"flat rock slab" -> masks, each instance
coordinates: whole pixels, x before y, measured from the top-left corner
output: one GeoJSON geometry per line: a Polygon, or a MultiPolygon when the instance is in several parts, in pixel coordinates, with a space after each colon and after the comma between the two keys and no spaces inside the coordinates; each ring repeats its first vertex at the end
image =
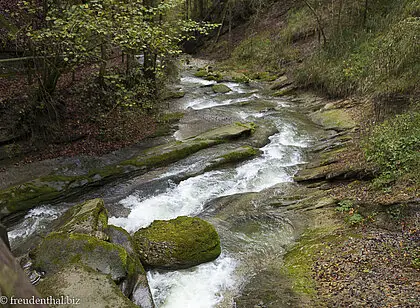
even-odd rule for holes
{"type": "Polygon", "coordinates": [[[123,294],[110,277],[106,275],[78,264],[74,264],[68,266],[51,276],[42,281],[37,288],[44,298],[50,296],[55,298],[59,298],[63,295],[76,300],[81,300],[78,304],[74,304],[50,305],[50,307],[66,307],[70,308],[77,307],[107,307],[134,308],[138,307],[126,297],[123,294]]]}
{"type": "Polygon", "coordinates": [[[175,162],[201,150],[224,142],[242,137],[251,135],[254,129],[253,123],[239,123],[223,126],[193,137],[187,139],[183,141],[176,141],[163,145],[148,149],[131,159],[120,162],[119,164],[109,165],[97,170],[91,170],[88,174],[79,176],[62,176],[52,175],[46,176],[21,184],[0,191],[0,218],[18,212],[23,212],[44,203],[63,199],[81,192],[86,188],[98,185],[102,185],[110,181],[117,179],[134,172],[144,172],[148,170],[175,162]]]}
{"type": "Polygon", "coordinates": [[[313,122],[322,126],[326,129],[330,129],[343,130],[350,129],[356,127],[356,123],[348,113],[343,109],[332,109],[334,110],[320,111],[311,114],[310,117],[313,122]]]}

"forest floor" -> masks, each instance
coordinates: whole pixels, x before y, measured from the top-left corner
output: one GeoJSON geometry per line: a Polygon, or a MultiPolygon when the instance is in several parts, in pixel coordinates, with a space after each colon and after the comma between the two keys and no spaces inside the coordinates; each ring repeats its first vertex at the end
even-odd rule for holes
{"type": "MultiPolygon", "coordinates": [[[[94,82],[94,78],[96,70],[94,66],[88,65],[77,70],[73,73],[68,73],[61,77],[57,88],[57,92],[54,98],[60,115],[59,119],[42,118],[33,120],[27,118],[28,101],[34,86],[29,85],[25,77],[19,76],[9,79],[4,78],[0,79],[0,132],[0,143],[0,172],[5,169],[1,166],[12,163],[18,165],[59,157],[70,157],[78,155],[99,156],[133,144],[153,135],[157,132],[157,121],[155,110],[148,112],[109,107],[110,111],[106,111],[100,104],[101,94],[94,82]],[[41,121],[43,126],[48,128],[49,134],[33,133],[31,126],[31,121],[41,121]]],[[[121,61],[115,60],[108,65],[115,67],[122,66],[121,61]]]]}

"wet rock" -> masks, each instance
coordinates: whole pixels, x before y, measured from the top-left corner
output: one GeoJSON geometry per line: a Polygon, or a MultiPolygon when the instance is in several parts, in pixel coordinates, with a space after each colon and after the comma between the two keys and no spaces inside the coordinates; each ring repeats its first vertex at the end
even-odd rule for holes
{"type": "Polygon", "coordinates": [[[136,260],[130,257],[123,247],[107,242],[85,234],[69,234],[62,232],[52,232],[43,240],[35,252],[31,253],[34,258],[34,264],[37,269],[44,271],[48,274],[55,273],[68,264],[79,263],[86,265],[105,274],[109,274],[114,281],[121,281],[125,279],[133,279],[133,275],[141,270],[141,264],[137,264],[136,260]]]}
{"type": "Polygon", "coordinates": [[[102,199],[93,199],[77,205],[69,209],[59,220],[59,225],[57,231],[78,233],[94,235],[98,237],[102,237],[101,234],[106,230],[108,221],[108,216],[102,199]]]}
{"type": "Polygon", "coordinates": [[[224,84],[214,84],[213,86],[212,84],[212,89],[214,93],[228,93],[228,92],[232,91],[229,87],[224,84]]]}
{"type": "Polygon", "coordinates": [[[225,154],[216,158],[209,162],[204,171],[208,171],[216,169],[223,167],[227,165],[237,163],[249,159],[254,158],[262,152],[258,149],[254,148],[250,146],[242,146],[240,147],[228,152],[225,154]]]}
{"type": "Polygon", "coordinates": [[[221,254],[220,240],[216,231],[212,225],[202,219],[183,216],[168,221],[156,220],[149,227],[138,230],[133,237],[137,251],[143,264],[150,267],[168,269],[178,269],[187,268],[216,259],[221,254]]]}
{"type": "Polygon", "coordinates": [[[0,218],[16,213],[22,213],[42,203],[53,202],[67,198],[81,192],[85,189],[95,186],[104,184],[108,182],[135,172],[142,172],[180,160],[200,150],[226,141],[235,139],[252,134],[254,127],[252,123],[237,123],[220,127],[188,139],[182,142],[178,141],[147,149],[137,156],[133,158],[114,165],[109,165],[97,170],[91,170],[87,175],[75,176],[62,176],[52,175],[43,177],[21,184],[0,191],[0,218]]]}
{"type": "MultiPolygon", "coordinates": [[[[127,280],[120,285],[121,289],[126,296],[131,297],[134,302],[141,307],[146,308],[150,307],[154,307],[153,299],[148,283],[147,278],[144,271],[140,271],[136,280],[127,280]]],[[[140,262],[134,248],[134,244],[131,236],[127,231],[120,227],[109,225],[106,232],[109,237],[109,241],[114,244],[122,246],[131,258],[137,260],[139,264],[140,262]]]]}
{"type": "Polygon", "coordinates": [[[254,146],[252,147],[260,148],[264,146],[270,142],[269,137],[279,132],[276,126],[272,121],[266,120],[258,120],[256,123],[256,127],[254,132],[251,137],[247,140],[249,145],[254,146]]]}
{"type": "Polygon", "coordinates": [[[180,90],[178,91],[169,91],[163,94],[163,95],[162,99],[165,100],[176,99],[181,98],[185,96],[185,92],[180,90]]]}
{"type": "MultiPolygon", "coordinates": [[[[51,296],[55,298],[59,298],[63,295],[67,296],[71,298],[80,300],[79,307],[108,307],[131,308],[138,307],[123,294],[118,288],[114,281],[107,275],[81,264],[69,264],[57,272],[48,277],[39,284],[37,288],[44,298],[51,296]]],[[[66,305],[51,305],[51,307],[78,307],[74,303],[66,305]]],[[[145,305],[143,308],[149,307],[145,305]]]]}
{"type": "Polygon", "coordinates": [[[293,86],[294,85],[290,85],[282,88],[282,89],[275,92],[272,95],[276,97],[291,95],[297,90],[297,87],[293,86]]]}

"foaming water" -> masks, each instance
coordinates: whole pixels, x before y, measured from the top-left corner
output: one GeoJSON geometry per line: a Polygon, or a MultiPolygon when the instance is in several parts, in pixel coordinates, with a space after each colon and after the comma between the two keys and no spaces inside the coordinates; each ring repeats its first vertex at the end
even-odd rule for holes
{"type": "Polygon", "coordinates": [[[150,287],[157,307],[176,308],[208,308],[213,307],[225,299],[221,290],[225,291],[234,289],[240,283],[234,273],[238,263],[236,260],[226,255],[221,255],[217,260],[186,270],[166,272],[152,271],[148,272],[148,278],[150,287]]]}
{"type": "Polygon", "coordinates": [[[214,81],[210,81],[200,78],[192,76],[186,76],[181,78],[181,83],[186,84],[191,84],[206,85],[204,86],[215,84],[218,82],[214,81]]]}
{"type": "Polygon", "coordinates": [[[21,223],[17,225],[11,230],[7,233],[12,247],[16,246],[20,241],[28,237],[36,232],[42,232],[46,227],[52,221],[58,218],[65,210],[64,208],[55,206],[56,207],[48,206],[41,206],[30,210],[25,216],[21,223]]]}
{"type": "MultiPolygon", "coordinates": [[[[216,107],[231,105],[247,101],[251,99],[256,99],[260,97],[260,96],[256,94],[252,94],[248,97],[232,98],[228,98],[220,99],[216,93],[212,96],[200,97],[190,100],[185,106],[185,108],[191,108],[195,110],[200,110],[209,108],[216,107]]],[[[240,90],[235,93],[247,93],[246,91],[240,90]]]]}
{"type": "MultiPolygon", "coordinates": [[[[240,165],[235,168],[231,168],[208,172],[185,180],[176,185],[174,184],[164,192],[145,199],[134,194],[123,199],[120,203],[131,210],[129,217],[113,217],[109,218],[110,223],[122,227],[131,232],[148,225],[155,220],[160,219],[167,220],[182,215],[194,216],[200,213],[206,203],[218,197],[247,192],[257,192],[283,182],[290,182],[296,166],[302,161],[301,150],[308,145],[309,141],[305,136],[300,136],[292,124],[285,124],[280,122],[276,123],[280,132],[270,137],[269,143],[261,149],[263,155],[240,165]]],[[[233,290],[237,290],[240,283],[250,271],[246,266],[240,266],[241,258],[239,253],[235,259],[225,255],[212,262],[200,265],[189,270],[165,272],[153,271],[149,272],[148,277],[149,281],[157,307],[187,308],[220,306],[223,300],[223,306],[232,307],[225,303],[227,294],[233,290]],[[244,274],[238,279],[236,272],[239,267],[244,274]]],[[[258,242],[264,243],[260,248],[253,240],[249,243],[253,248],[254,252],[262,253],[266,251],[265,239],[258,242]]],[[[233,242],[251,241],[248,237],[240,238],[241,234],[237,234],[238,238],[233,242]]],[[[279,239],[280,235],[276,233],[275,239],[279,239]]]]}
{"type": "Polygon", "coordinates": [[[201,212],[205,203],[217,197],[244,192],[257,192],[282,182],[291,182],[294,171],[292,167],[301,162],[300,148],[306,146],[306,141],[297,139],[296,135],[291,132],[294,128],[290,125],[284,125],[280,132],[270,137],[270,143],[262,148],[263,155],[247,162],[235,168],[209,172],[190,178],[170,187],[166,192],[144,199],[132,194],[119,202],[124,206],[132,210],[127,217],[110,217],[110,223],[122,227],[131,232],[148,225],[157,219],[166,220],[182,215],[195,215],[201,212]]]}

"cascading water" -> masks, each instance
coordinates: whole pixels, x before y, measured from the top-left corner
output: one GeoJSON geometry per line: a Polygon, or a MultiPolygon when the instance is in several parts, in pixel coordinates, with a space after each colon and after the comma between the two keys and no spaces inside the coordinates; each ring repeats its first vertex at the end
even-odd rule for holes
{"type": "MultiPolygon", "coordinates": [[[[302,149],[309,144],[309,138],[292,123],[280,117],[272,117],[279,132],[270,137],[270,142],[261,149],[262,155],[236,167],[213,171],[189,178],[177,184],[173,184],[164,192],[146,197],[134,194],[122,199],[120,204],[132,210],[127,217],[111,217],[110,223],[120,226],[131,232],[148,225],[155,219],[171,219],[181,215],[197,215],[201,213],[208,202],[220,197],[241,193],[258,192],[283,182],[290,182],[298,164],[302,163],[302,149]]],[[[231,307],[235,304],[233,299],[242,285],[262,263],[261,259],[277,256],[283,252],[283,245],[291,240],[292,227],[283,221],[272,218],[263,224],[254,220],[260,230],[252,234],[229,230],[231,226],[224,221],[213,217],[207,217],[216,227],[221,235],[223,252],[221,256],[213,262],[197,266],[191,269],[178,271],[149,271],[148,278],[157,307],[172,307],[176,308],[195,307],[231,307]],[[277,242],[278,246],[270,244],[270,239],[277,242]]],[[[222,107],[240,118],[248,120],[264,117],[268,113],[239,110],[236,104],[261,97],[245,86],[227,84],[234,90],[232,94],[218,95],[200,92],[197,96],[190,98],[183,107],[197,110],[222,107]],[[233,94],[249,92],[248,97],[232,98],[233,94]]],[[[208,85],[200,79],[189,77],[182,79],[184,86],[191,89],[193,85],[208,85]]],[[[285,106],[284,102],[278,100],[277,107],[285,106]]],[[[168,175],[176,174],[178,170],[169,170],[168,175]]],[[[180,173],[183,167],[177,166],[180,173]]]]}
{"type": "MultiPolygon", "coordinates": [[[[210,117],[227,116],[232,121],[256,121],[262,118],[272,121],[279,132],[269,137],[269,143],[260,149],[262,155],[236,166],[203,173],[192,172],[209,159],[208,152],[203,151],[193,155],[194,160],[183,160],[170,166],[163,171],[150,172],[142,177],[138,183],[149,183],[147,191],[139,189],[128,195],[118,195],[119,187],[124,187],[124,183],[115,184],[117,195],[112,198],[119,197],[118,207],[127,208],[128,215],[119,217],[110,217],[109,223],[122,227],[131,232],[147,226],[156,219],[171,219],[181,215],[200,216],[212,223],[220,234],[222,245],[222,254],[217,260],[188,269],[177,271],[163,271],[153,270],[148,272],[148,279],[157,307],[191,308],[210,307],[235,307],[235,299],[248,282],[266,267],[280,259],[286,245],[293,239],[293,226],[282,214],[274,210],[265,208],[251,202],[239,210],[233,209],[233,215],[220,215],[211,209],[211,203],[234,195],[261,192],[280,183],[291,182],[297,166],[303,162],[302,149],[308,146],[311,140],[305,126],[300,124],[299,117],[292,114],[285,115],[283,111],[291,109],[288,102],[263,96],[255,87],[233,83],[226,83],[233,91],[226,94],[214,94],[209,86],[214,83],[187,75],[180,80],[187,96],[180,100],[181,108],[196,115],[203,113],[210,117]],[[269,108],[254,108],[252,102],[257,101],[268,102],[269,108]],[[179,182],[172,180],[179,174],[191,174],[179,182]]],[[[38,228],[58,217],[64,209],[46,206],[30,211],[22,224],[15,227],[10,234],[13,246],[38,228]]],[[[180,130],[173,135],[177,139],[183,139],[184,133],[180,130]]],[[[228,209],[230,204],[226,204],[224,209],[228,209]]]]}

